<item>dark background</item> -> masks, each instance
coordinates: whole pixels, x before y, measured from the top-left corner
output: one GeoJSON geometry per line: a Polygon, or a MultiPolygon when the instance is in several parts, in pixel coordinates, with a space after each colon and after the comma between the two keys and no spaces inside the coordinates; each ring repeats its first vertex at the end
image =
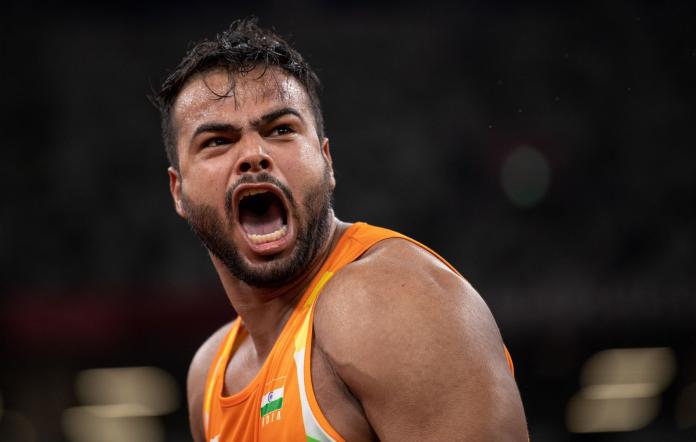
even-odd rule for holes
{"type": "MultiPolygon", "coordinates": [[[[428,244],[453,263],[481,293],[493,312],[517,365],[517,376],[533,441],[696,441],[696,427],[679,428],[674,417],[681,392],[696,381],[696,251],[696,159],[694,129],[696,118],[696,8],[690,3],[589,2],[572,4],[495,2],[443,3],[336,1],[250,2],[59,3],[11,2],[1,8],[0,183],[2,190],[0,228],[0,393],[3,405],[33,430],[9,431],[0,416],[0,440],[62,441],[61,412],[78,404],[72,389],[76,373],[84,368],[155,365],[173,374],[183,390],[188,363],[200,342],[233,315],[204,250],[172,210],[157,112],[145,98],[180,60],[189,43],[223,30],[232,19],[253,14],[285,36],[308,58],[324,83],[323,105],[338,181],[335,206],[338,216],[345,221],[363,220],[400,231],[428,244]],[[572,434],[565,426],[566,404],[578,390],[582,363],[596,352],[610,347],[672,347],[676,360],[676,375],[661,397],[658,417],[641,430],[625,433],[572,434]],[[531,147],[550,172],[549,186],[534,202],[520,207],[505,192],[502,183],[510,155],[521,146],[531,147]]],[[[189,440],[184,403],[177,412],[163,417],[167,441],[189,440]]],[[[523,165],[516,169],[522,191],[531,178],[523,165]]]]}

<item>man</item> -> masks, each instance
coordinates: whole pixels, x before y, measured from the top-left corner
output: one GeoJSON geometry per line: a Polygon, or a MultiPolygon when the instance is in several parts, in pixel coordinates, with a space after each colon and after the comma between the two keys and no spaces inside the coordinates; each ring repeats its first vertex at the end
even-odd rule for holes
{"type": "Polygon", "coordinates": [[[240,317],[213,334],[195,355],[187,378],[191,429],[195,441],[366,440],[406,441],[453,440],[490,441],[527,441],[523,409],[504,345],[490,312],[475,290],[448,264],[429,249],[397,233],[362,223],[348,224],[335,218],[330,201],[335,184],[328,138],[324,137],[317,77],[299,54],[273,32],[259,28],[253,20],[240,20],[215,39],[195,45],[163,85],[158,97],[170,167],[170,188],[178,215],[185,218],[207,249],[229,299],[240,317]]]}

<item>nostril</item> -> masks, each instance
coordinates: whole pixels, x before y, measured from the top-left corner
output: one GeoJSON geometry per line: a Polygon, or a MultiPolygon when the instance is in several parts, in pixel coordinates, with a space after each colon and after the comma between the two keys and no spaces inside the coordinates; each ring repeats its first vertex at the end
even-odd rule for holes
{"type": "Polygon", "coordinates": [[[243,174],[251,169],[251,167],[250,163],[246,162],[243,162],[240,166],[240,170],[243,174]]]}
{"type": "Polygon", "coordinates": [[[262,170],[263,169],[268,169],[270,165],[268,160],[266,159],[262,159],[259,164],[262,170]]]}

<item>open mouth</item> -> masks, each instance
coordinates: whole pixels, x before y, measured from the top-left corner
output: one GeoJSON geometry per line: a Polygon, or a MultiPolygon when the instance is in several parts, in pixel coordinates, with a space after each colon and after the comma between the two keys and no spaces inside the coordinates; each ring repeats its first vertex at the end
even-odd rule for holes
{"type": "Polygon", "coordinates": [[[239,223],[252,243],[259,245],[276,241],[282,238],[286,235],[288,230],[287,223],[287,211],[280,197],[270,190],[257,188],[242,191],[238,205],[239,223]]]}

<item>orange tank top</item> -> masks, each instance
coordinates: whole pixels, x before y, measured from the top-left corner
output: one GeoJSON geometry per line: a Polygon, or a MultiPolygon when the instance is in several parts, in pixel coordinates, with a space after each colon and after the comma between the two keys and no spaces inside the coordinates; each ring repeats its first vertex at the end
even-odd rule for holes
{"type": "MultiPolygon", "coordinates": [[[[313,313],[316,300],[327,281],[341,268],[357,259],[377,242],[390,238],[403,238],[427,250],[458,274],[456,270],[441,257],[425,246],[396,232],[359,222],[352,225],[343,235],[301,298],[284,327],[262,367],[253,380],[241,391],[230,396],[222,395],[226,368],[236,345],[244,332],[241,319],[235,320],[214,359],[208,374],[204,399],[203,420],[206,440],[211,442],[250,441],[339,441],[344,440],[333,428],[322,413],[314,394],[310,366],[311,357],[313,313]]],[[[512,363],[506,348],[505,354],[512,370],[512,363]]]]}

